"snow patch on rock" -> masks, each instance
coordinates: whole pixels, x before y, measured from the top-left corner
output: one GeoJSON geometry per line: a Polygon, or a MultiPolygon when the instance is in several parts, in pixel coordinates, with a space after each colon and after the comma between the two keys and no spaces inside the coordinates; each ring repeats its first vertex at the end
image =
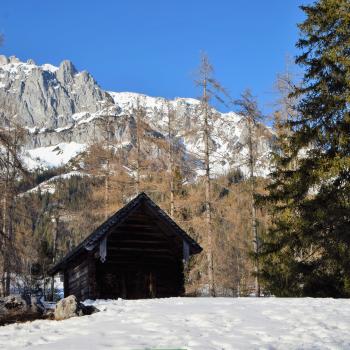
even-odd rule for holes
{"type": "Polygon", "coordinates": [[[26,164],[27,168],[32,170],[34,169],[41,168],[45,169],[63,166],[75,157],[87,149],[87,145],[79,143],[73,142],[68,143],[60,143],[54,146],[42,147],[37,148],[26,151],[23,156],[24,163],[26,164]]]}

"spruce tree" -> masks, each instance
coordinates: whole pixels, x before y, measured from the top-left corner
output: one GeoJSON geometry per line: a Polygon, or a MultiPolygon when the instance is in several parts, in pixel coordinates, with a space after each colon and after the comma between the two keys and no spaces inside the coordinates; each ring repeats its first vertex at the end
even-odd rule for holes
{"type": "Polygon", "coordinates": [[[266,201],[271,207],[272,225],[261,248],[261,277],[270,291],[275,295],[288,296],[322,296],[343,297],[350,296],[350,51],[350,0],[320,0],[311,5],[301,7],[306,15],[305,21],[299,25],[301,37],[296,45],[302,52],[295,61],[305,70],[301,87],[295,88],[291,97],[298,99],[295,116],[287,121],[286,128],[290,132],[280,135],[274,156],[275,162],[272,184],[268,187],[269,193],[261,202],[266,201]]]}

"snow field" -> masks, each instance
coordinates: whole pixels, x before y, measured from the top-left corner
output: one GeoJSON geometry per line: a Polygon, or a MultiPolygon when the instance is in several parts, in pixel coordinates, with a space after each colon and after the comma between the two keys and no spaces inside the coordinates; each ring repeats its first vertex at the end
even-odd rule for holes
{"type": "Polygon", "coordinates": [[[171,298],[167,299],[139,300],[99,300],[91,303],[102,311],[93,315],[56,322],[56,321],[39,320],[30,323],[16,324],[0,327],[0,349],[49,349],[53,350],[64,349],[84,350],[93,349],[188,349],[215,350],[226,349],[350,349],[350,300],[299,298],[301,299],[259,298],[171,298]]]}

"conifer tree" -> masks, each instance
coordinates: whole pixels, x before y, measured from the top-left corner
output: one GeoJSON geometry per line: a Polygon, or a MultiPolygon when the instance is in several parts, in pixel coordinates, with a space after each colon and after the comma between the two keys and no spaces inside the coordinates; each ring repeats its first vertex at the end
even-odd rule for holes
{"type": "Polygon", "coordinates": [[[267,236],[261,251],[261,259],[263,264],[261,276],[272,293],[285,296],[325,296],[342,297],[350,295],[350,113],[350,2],[346,0],[320,0],[311,5],[301,7],[307,17],[299,26],[301,33],[297,46],[302,52],[295,62],[303,67],[305,72],[301,86],[295,89],[291,97],[299,99],[296,108],[296,117],[289,118],[287,125],[291,132],[278,141],[279,146],[274,155],[275,167],[273,174],[273,183],[268,187],[269,195],[264,198],[271,206],[273,225],[267,236]]]}

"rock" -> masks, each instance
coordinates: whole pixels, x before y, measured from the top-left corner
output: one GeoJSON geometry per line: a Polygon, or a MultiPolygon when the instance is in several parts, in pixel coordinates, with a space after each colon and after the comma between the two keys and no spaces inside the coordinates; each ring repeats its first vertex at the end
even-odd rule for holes
{"type": "Polygon", "coordinates": [[[55,318],[54,309],[49,309],[45,310],[45,311],[43,315],[43,318],[51,320],[54,320],[55,318]]]}
{"type": "Polygon", "coordinates": [[[57,303],[55,308],[54,315],[56,320],[62,320],[67,319],[72,317],[81,316],[83,315],[80,305],[75,296],[71,295],[61,300],[57,303]]]}
{"type": "Polygon", "coordinates": [[[17,57],[13,55],[14,56],[11,56],[9,57],[10,63],[20,63],[20,61],[17,57]]]}
{"type": "Polygon", "coordinates": [[[0,55],[0,66],[8,64],[9,62],[8,58],[4,55],[0,55]]]}
{"type": "Polygon", "coordinates": [[[16,295],[11,295],[4,298],[0,298],[0,325],[16,322],[20,322],[32,320],[42,318],[44,309],[37,302],[35,298],[24,298],[20,296],[16,295]]]}
{"type": "Polygon", "coordinates": [[[64,86],[65,85],[71,84],[74,80],[74,75],[78,72],[72,62],[68,60],[63,60],[65,61],[62,61],[57,72],[57,80],[61,82],[64,86]]]}
{"type": "MultiPolygon", "coordinates": [[[[81,112],[94,113],[101,110],[101,104],[105,99],[106,93],[100,88],[96,82],[88,72],[84,72],[78,73],[72,62],[67,60],[62,62],[57,70],[50,71],[40,66],[36,66],[34,60],[29,60],[25,63],[12,67],[10,70],[3,67],[10,62],[13,63],[19,62],[17,58],[13,56],[9,58],[5,56],[0,56],[0,85],[7,87],[0,89],[0,100],[4,101],[8,104],[8,108],[15,110],[20,117],[20,122],[23,127],[34,127],[52,129],[65,127],[69,124],[73,124],[75,120],[72,116],[76,113],[81,112]]],[[[44,146],[50,144],[49,136],[46,139],[38,140],[44,146]]],[[[0,110],[0,126],[4,118],[3,114],[0,110]]],[[[82,133],[82,139],[90,138],[90,135],[86,137],[82,133]]],[[[28,138],[28,142],[33,146],[31,138],[28,138]]],[[[48,134],[55,135],[56,134],[52,132],[48,134]]],[[[46,132],[40,135],[46,135],[46,132]]],[[[76,142],[80,142],[77,138],[76,142]]]]}
{"type": "Polygon", "coordinates": [[[82,303],[78,301],[74,295],[71,295],[61,300],[57,303],[55,308],[54,315],[55,320],[62,320],[67,319],[73,317],[88,315],[100,311],[93,306],[86,306],[82,303]]]}

